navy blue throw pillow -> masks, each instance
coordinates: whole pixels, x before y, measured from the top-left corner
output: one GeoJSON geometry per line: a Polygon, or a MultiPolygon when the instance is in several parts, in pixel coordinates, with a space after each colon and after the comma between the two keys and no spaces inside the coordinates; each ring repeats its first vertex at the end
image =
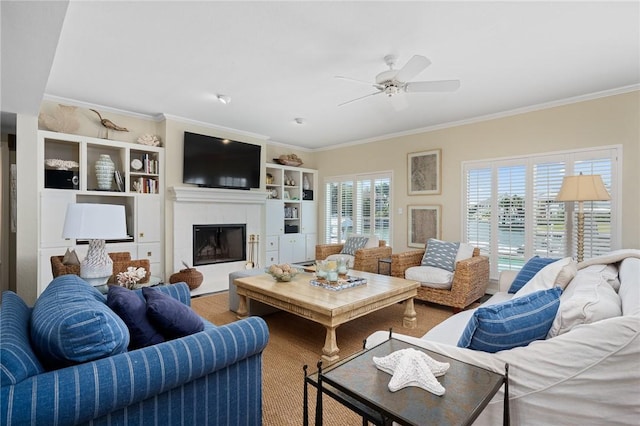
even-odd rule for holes
{"type": "Polygon", "coordinates": [[[204,329],[204,324],[201,318],[188,306],[168,295],[149,287],[144,287],[142,291],[147,303],[147,315],[156,328],[168,339],[174,339],[199,332],[204,329]]]}
{"type": "Polygon", "coordinates": [[[156,330],[147,317],[146,311],[147,307],[145,301],[137,292],[118,286],[113,285],[109,287],[107,298],[107,304],[124,322],[129,330],[130,336],[129,350],[136,349],[164,342],[165,340],[162,334],[156,330]]]}

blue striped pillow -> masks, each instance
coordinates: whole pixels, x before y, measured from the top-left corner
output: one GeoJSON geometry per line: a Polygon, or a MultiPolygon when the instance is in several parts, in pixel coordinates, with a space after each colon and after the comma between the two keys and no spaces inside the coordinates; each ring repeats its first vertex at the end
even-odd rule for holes
{"type": "Polygon", "coordinates": [[[18,295],[10,291],[5,291],[2,295],[2,306],[0,312],[0,322],[2,329],[0,339],[0,382],[1,386],[13,385],[27,378],[41,373],[45,371],[32,349],[29,338],[29,321],[31,310],[18,295]]]}
{"type": "Polygon", "coordinates": [[[515,293],[534,277],[542,268],[560,259],[552,258],[542,258],[538,256],[534,256],[526,263],[518,273],[512,283],[507,293],[515,293]]]}
{"type": "Polygon", "coordinates": [[[349,254],[347,255],[355,256],[356,251],[361,248],[365,247],[369,239],[368,237],[354,236],[349,236],[346,241],[340,253],[343,254],[349,254]]]}
{"type": "Polygon", "coordinates": [[[538,291],[504,302],[479,308],[474,312],[456,346],[492,353],[521,346],[526,346],[533,341],[545,338],[555,318],[560,302],[561,287],[556,287],[552,289],[538,291]]]}
{"type": "Polygon", "coordinates": [[[56,369],[125,352],[129,343],[129,332],[124,322],[106,305],[104,296],[96,289],[76,275],[64,275],[56,278],[47,287],[35,303],[31,316],[31,341],[38,357],[48,369],[56,369]]]}
{"type": "Polygon", "coordinates": [[[459,249],[460,243],[458,242],[446,242],[431,238],[428,239],[426,249],[420,266],[429,266],[453,272],[455,269],[455,260],[459,249]]]}

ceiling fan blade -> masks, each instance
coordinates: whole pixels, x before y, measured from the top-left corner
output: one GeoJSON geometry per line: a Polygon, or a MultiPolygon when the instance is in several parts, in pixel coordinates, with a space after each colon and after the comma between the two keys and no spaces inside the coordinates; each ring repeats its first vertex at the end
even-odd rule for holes
{"type": "Polygon", "coordinates": [[[363,84],[366,84],[376,88],[381,89],[382,87],[381,85],[371,82],[355,79],[349,77],[339,76],[335,76],[335,78],[351,81],[363,84]]]}
{"type": "Polygon", "coordinates": [[[441,80],[439,81],[430,81],[412,82],[408,83],[404,86],[405,92],[445,92],[456,91],[460,86],[460,80],[441,80]]]}
{"type": "Polygon", "coordinates": [[[340,104],[337,106],[342,106],[359,100],[375,95],[377,95],[382,93],[384,92],[378,91],[373,93],[354,99],[340,104]]]}
{"type": "Polygon", "coordinates": [[[410,80],[422,71],[428,67],[432,63],[429,59],[423,56],[419,55],[414,55],[404,66],[403,68],[398,71],[394,78],[396,80],[402,82],[406,82],[410,80]]]}

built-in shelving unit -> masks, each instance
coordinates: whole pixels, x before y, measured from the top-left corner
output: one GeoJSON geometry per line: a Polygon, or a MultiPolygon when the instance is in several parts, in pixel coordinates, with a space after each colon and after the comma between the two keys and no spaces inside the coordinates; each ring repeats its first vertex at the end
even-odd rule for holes
{"type": "Polygon", "coordinates": [[[85,254],[87,246],[76,240],[66,240],[61,237],[67,205],[71,203],[93,203],[116,204],[125,206],[128,238],[108,243],[108,252],[129,251],[133,259],[149,258],[152,276],[163,280],[164,270],[163,264],[164,182],[164,148],[40,130],[38,138],[38,164],[36,168],[39,192],[39,231],[38,294],[42,292],[52,279],[50,256],[64,254],[67,248],[74,246],[81,256],[85,254]],[[102,155],[108,155],[114,165],[113,177],[108,188],[99,188],[95,164],[102,155]],[[61,161],[69,170],[60,170],[61,161]]]}
{"type": "Polygon", "coordinates": [[[268,194],[267,207],[266,233],[267,237],[267,263],[290,263],[311,260],[315,259],[315,247],[317,239],[317,190],[317,170],[274,164],[267,164],[266,190],[268,194]]]}

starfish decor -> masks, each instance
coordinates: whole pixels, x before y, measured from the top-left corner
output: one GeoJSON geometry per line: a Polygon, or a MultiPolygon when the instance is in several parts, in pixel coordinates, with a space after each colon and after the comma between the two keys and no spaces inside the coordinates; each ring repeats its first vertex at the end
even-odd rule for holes
{"type": "Polygon", "coordinates": [[[445,391],[444,387],[440,384],[436,378],[445,374],[451,364],[436,361],[423,352],[410,348],[396,351],[384,357],[373,357],[373,361],[378,369],[392,375],[388,387],[390,391],[394,392],[400,389],[410,386],[416,386],[426,390],[438,396],[444,395],[445,391]]]}

